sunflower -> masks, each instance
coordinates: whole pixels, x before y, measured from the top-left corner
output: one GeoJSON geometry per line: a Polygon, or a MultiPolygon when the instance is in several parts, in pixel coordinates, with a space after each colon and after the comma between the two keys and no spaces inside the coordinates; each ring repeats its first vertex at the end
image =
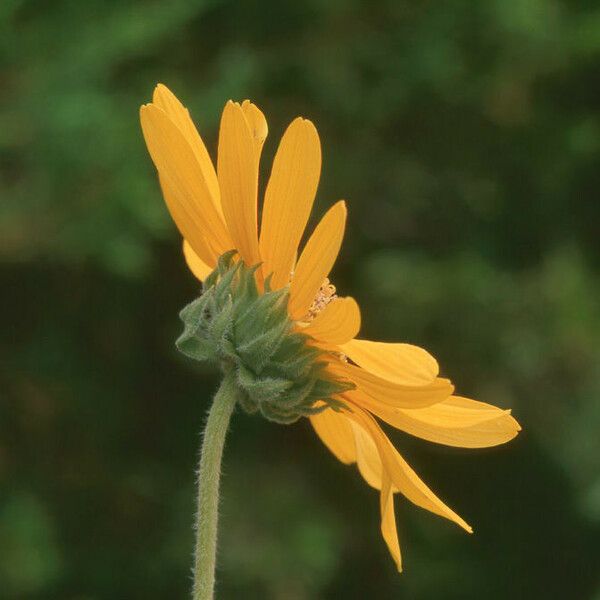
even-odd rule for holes
{"type": "MultiPolygon", "coordinates": [[[[439,376],[438,362],[425,350],[406,343],[386,343],[357,338],[362,317],[356,300],[339,295],[329,278],[343,240],[347,213],[345,201],[338,201],[327,211],[299,250],[315,198],[321,169],[321,151],[318,133],[311,121],[299,117],[291,122],[280,141],[265,190],[259,230],[258,215],[259,161],[268,129],[264,114],[249,101],[226,103],[220,123],[216,169],[188,111],[162,83],[156,86],[152,102],[141,107],[142,130],[150,154],[157,169],[164,199],[183,238],[183,254],[192,273],[214,290],[218,276],[229,283],[235,279],[224,275],[232,262],[250,267],[256,290],[253,301],[275,294],[272,306],[284,299],[285,323],[277,339],[295,335],[297,352],[320,368],[319,374],[308,381],[312,394],[302,391],[302,411],[265,413],[291,421],[300,416],[308,418],[318,436],[336,458],[346,464],[355,464],[367,483],[380,492],[381,532],[399,571],[403,569],[394,512],[394,494],[399,493],[418,506],[450,520],[468,532],[473,528],[434,494],[397,451],[381,428],[380,421],[424,440],[455,447],[480,448],[502,444],[514,438],[521,428],[508,410],[456,395],[451,381],[439,376]],[[331,385],[314,387],[317,380],[331,385]]],[[[256,377],[258,366],[244,361],[239,366],[238,381],[244,372],[256,377]]],[[[227,292],[235,298],[237,291],[227,292]]]]}

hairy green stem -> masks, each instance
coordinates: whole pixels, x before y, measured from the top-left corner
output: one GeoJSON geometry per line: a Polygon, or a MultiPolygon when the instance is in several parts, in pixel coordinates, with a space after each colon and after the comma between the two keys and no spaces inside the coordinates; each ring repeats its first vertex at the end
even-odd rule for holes
{"type": "Polygon", "coordinates": [[[222,457],[226,433],[237,398],[237,387],[234,370],[229,370],[225,375],[211,406],[203,435],[198,477],[198,493],[193,594],[193,600],[212,600],[214,596],[219,490],[222,457]]]}

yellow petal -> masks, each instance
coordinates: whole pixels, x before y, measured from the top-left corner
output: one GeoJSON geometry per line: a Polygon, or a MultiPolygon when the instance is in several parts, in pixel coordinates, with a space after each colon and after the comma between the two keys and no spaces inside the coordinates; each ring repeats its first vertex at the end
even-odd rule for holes
{"type": "Polygon", "coordinates": [[[190,116],[189,112],[166,86],[162,84],[158,84],[154,90],[153,99],[153,103],[164,111],[179,129],[192,149],[197,160],[208,189],[210,195],[218,211],[221,212],[220,201],[220,192],[216,173],[212,161],[204,143],[199,133],[190,116]]]}
{"type": "Polygon", "coordinates": [[[371,415],[361,409],[355,404],[348,402],[349,411],[348,416],[369,433],[377,447],[384,471],[388,474],[395,488],[416,505],[448,519],[454,522],[470,533],[472,529],[465,521],[438,498],[417,475],[396,450],[371,415]]]}
{"type": "Polygon", "coordinates": [[[356,423],[352,422],[352,427],[355,439],[357,458],[357,464],[359,471],[367,483],[376,489],[380,490],[381,533],[396,564],[399,571],[401,571],[401,559],[394,510],[392,483],[387,472],[382,466],[382,462],[377,447],[369,433],[356,423]]]}
{"type": "Polygon", "coordinates": [[[330,451],[335,455],[337,459],[346,464],[350,464],[356,461],[356,452],[353,432],[348,418],[343,414],[330,409],[327,409],[316,415],[310,416],[310,421],[317,434],[330,451]]]}
{"type": "Polygon", "coordinates": [[[292,319],[299,320],[305,316],[318,291],[332,268],[342,243],[347,213],[344,201],[339,201],[328,210],[316,227],[303,250],[296,266],[290,288],[290,295],[288,310],[292,319]]]}
{"type": "Polygon", "coordinates": [[[354,421],[350,421],[352,428],[356,449],[356,460],[359,471],[368,484],[376,489],[380,490],[382,486],[382,464],[377,447],[374,443],[369,433],[356,423],[354,421]]]}
{"type": "Polygon", "coordinates": [[[378,451],[369,434],[349,417],[347,413],[334,411],[331,408],[309,418],[315,430],[321,439],[333,454],[342,462],[346,464],[357,463],[359,471],[367,483],[376,489],[381,489],[382,481],[382,473],[381,462],[378,451]]]}
{"type": "Polygon", "coordinates": [[[429,422],[435,425],[445,425],[449,427],[464,426],[470,426],[496,418],[500,417],[501,413],[510,414],[510,409],[501,409],[493,405],[463,397],[457,396],[452,396],[438,406],[436,410],[419,410],[418,414],[425,416],[429,422]]]}
{"type": "Polygon", "coordinates": [[[268,133],[268,126],[263,113],[253,104],[248,100],[244,100],[241,106],[250,129],[253,140],[257,166],[259,163],[261,154],[264,143],[268,133]]]}
{"type": "Polygon", "coordinates": [[[364,340],[354,339],[340,346],[340,350],[356,364],[377,376],[392,382],[409,385],[420,385],[429,383],[435,379],[440,371],[437,362],[427,351],[419,347],[402,343],[386,343],[364,340]]]}
{"type": "Polygon", "coordinates": [[[483,405],[487,408],[468,408],[460,404],[465,401],[477,405],[483,404],[472,400],[453,397],[429,407],[420,409],[395,409],[373,400],[368,397],[362,397],[360,405],[393,426],[417,437],[433,442],[450,446],[469,448],[479,448],[495,446],[505,443],[516,437],[521,428],[516,420],[506,411],[490,405],[483,405]]]}
{"type": "Polygon", "coordinates": [[[188,240],[197,252],[194,240],[198,231],[218,256],[234,246],[221,218],[216,209],[206,182],[193,151],[182,133],[162,109],[151,104],[141,107],[140,114],[143,133],[149,152],[161,178],[172,192],[173,202],[178,206],[174,212],[170,207],[172,216],[184,238],[188,240]]]}
{"type": "Polygon", "coordinates": [[[385,470],[383,474],[380,498],[381,524],[381,532],[392,557],[396,564],[398,572],[402,572],[402,562],[397,530],[394,507],[392,484],[389,476],[385,470]]]}
{"type": "Polygon", "coordinates": [[[510,410],[504,410],[489,404],[457,396],[452,396],[439,403],[426,408],[410,409],[401,409],[413,418],[425,421],[433,426],[451,428],[470,427],[481,423],[499,418],[506,414],[510,414],[510,410]]]}
{"type": "Polygon", "coordinates": [[[272,273],[271,285],[274,290],[288,284],[298,246],[310,214],[319,180],[321,165],[321,152],[318,134],[313,124],[307,120],[298,117],[290,125],[284,134],[275,157],[270,178],[266,187],[262,218],[260,238],[260,249],[265,277],[272,273]]]}
{"type": "MultiPolygon", "coordinates": [[[[180,231],[189,224],[189,220],[182,204],[178,200],[176,193],[173,190],[170,181],[159,174],[159,181],[165,202],[173,219],[176,224],[181,223],[180,231]]],[[[192,227],[187,227],[189,245],[202,261],[214,268],[218,256],[209,246],[200,229],[192,227]]]]}
{"type": "Polygon", "coordinates": [[[354,337],[359,332],[361,319],[359,306],[354,299],[350,297],[339,297],[330,302],[302,331],[312,337],[319,342],[334,345],[338,345],[343,344],[354,337]]]}
{"type": "Polygon", "coordinates": [[[310,418],[312,424],[320,438],[335,456],[342,462],[348,464],[356,462],[359,470],[364,479],[373,487],[381,490],[381,529],[383,537],[399,570],[401,570],[401,559],[396,527],[393,502],[393,490],[390,478],[382,468],[382,464],[377,447],[372,438],[363,427],[350,419],[346,414],[327,409],[323,412],[310,418]]]}
{"type": "Polygon", "coordinates": [[[239,104],[229,101],[224,108],[220,126],[217,170],[224,216],[233,242],[245,263],[250,266],[260,262],[258,247],[257,220],[257,201],[258,167],[253,136],[243,111],[239,104]]]}
{"type": "MultiPolygon", "coordinates": [[[[428,384],[420,385],[405,385],[389,381],[376,376],[361,368],[338,360],[330,362],[327,368],[334,375],[353,382],[359,391],[384,404],[392,407],[411,408],[420,408],[432,405],[449,397],[452,393],[454,388],[449,380],[438,377],[428,384]]],[[[356,400],[360,402],[360,394],[356,400]]],[[[349,395],[355,393],[351,391],[349,395]]]]}
{"type": "Polygon", "coordinates": [[[202,281],[212,272],[213,268],[209,266],[203,261],[199,257],[194,251],[190,245],[186,240],[183,240],[183,251],[186,262],[189,268],[198,280],[202,281]]]}

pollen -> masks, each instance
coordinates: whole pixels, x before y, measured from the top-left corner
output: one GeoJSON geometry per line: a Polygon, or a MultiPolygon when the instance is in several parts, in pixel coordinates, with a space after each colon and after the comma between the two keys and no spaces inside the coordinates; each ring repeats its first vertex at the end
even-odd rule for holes
{"type": "Polygon", "coordinates": [[[314,299],[310,306],[307,314],[304,320],[308,322],[312,321],[328,304],[338,297],[336,291],[336,287],[332,284],[328,278],[325,278],[314,299]]]}

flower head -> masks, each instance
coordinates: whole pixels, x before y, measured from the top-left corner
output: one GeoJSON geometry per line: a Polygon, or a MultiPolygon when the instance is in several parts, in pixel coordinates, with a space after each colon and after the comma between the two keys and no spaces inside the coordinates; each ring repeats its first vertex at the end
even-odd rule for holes
{"type": "Polygon", "coordinates": [[[379,425],[379,419],[400,430],[429,441],[452,446],[478,448],[499,445],[515,437],[521,428],[508,410],[455,395],[451,381],[440,376],[437,361],[425,350],[406,343],[385,343],[356,338],[360,328],[360,310],[354,298],[339,296],[329,277],[341,245],[346,221],[346,203],[340,200],[328,210],[299,250],[315,197],[321,168],[321,152],[318,134],[312,122],[299,117],[288,126],[279,145],[265,191],[259,232],[257,207],[260,157],[268,129],[263,113],[250,101],[226,103],[221,120],[216,171],[189,113],[166,87],[158,84],[151,103],[141,107],[141,120],[144,137],[158,174],[165,201],[183,239],[183,252],[193,274],[204,283],[203,294],[180,313],[186,327],[177,346],[192,358],[213,361],[236,371],[242,407],[251,412],[260,411],[268,418],[285,423],[307,416],[321,440],[342,463],[355,464],[368,484],[380,491],[381,532],[400,571],[401,561],[393,504],[394,493],[400,493],[415,504],[452,521],[470,533],[472,528],[429,489],[397,451],[379,425]]]}

